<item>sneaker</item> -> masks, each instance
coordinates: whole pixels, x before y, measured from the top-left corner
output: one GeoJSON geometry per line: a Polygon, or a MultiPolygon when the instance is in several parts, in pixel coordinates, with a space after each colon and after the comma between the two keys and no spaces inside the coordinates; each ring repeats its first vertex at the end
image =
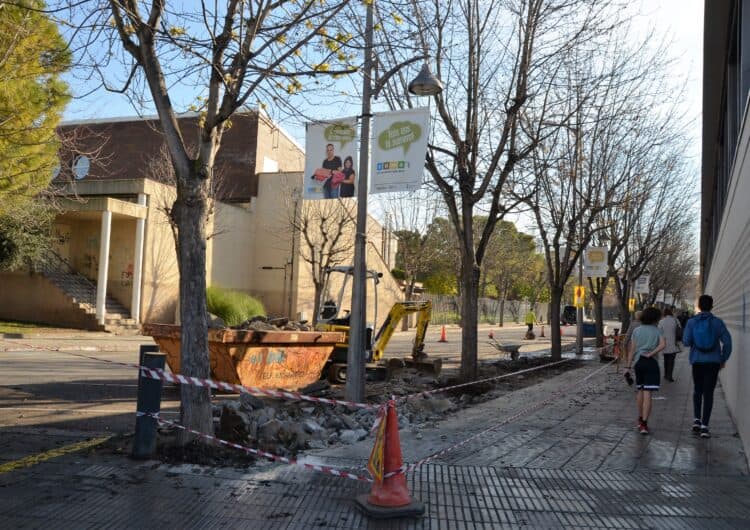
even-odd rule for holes
{"type": "Polygon", "coordinates": [[[700,437],[703,438],[711,438],[711,435],[708,427],[706,426],[701,426],[700,429],[700,437]]]}
{"type": "Polygon", "coordinates": [[[648,427],[646,421],[642,421],[639,426],[639,433],[643,435],[648,435],[649,433],[648,427]]]}
{"type": "Polygon", "coordinates": [[[695,419],[692,428],[692,432],[696,434],[700,433],[701,427],[701,420],[699,419],[695,419]]]}

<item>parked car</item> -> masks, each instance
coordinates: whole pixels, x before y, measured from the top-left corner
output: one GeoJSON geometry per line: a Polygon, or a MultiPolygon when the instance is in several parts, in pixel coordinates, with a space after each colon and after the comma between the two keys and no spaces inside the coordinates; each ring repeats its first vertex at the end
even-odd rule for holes
{"type": "Polygon", "coordinates": [[[561,325],[571,325],[576,324],[577,320],[577,311],[576,306],[568,305],[564,306],[561,312],[561,325]]]}

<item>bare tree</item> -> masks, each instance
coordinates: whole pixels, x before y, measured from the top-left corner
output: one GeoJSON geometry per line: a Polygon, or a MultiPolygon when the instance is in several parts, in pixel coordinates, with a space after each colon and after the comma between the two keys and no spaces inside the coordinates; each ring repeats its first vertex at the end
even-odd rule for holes
{"type": "MultiPolygon", "coordinates": [[[[446,85],[444,92],[433,99],[437,115],[426,165],[432,183],[440,191],[459,244],[461,267],[460,279],[462,331],[461,376],[468,380],[477,376],[477,353],[478,293],[482,263],[492,234],[497,224],[518,202],[507,194],[516,184],[513,171],[517,163],[531,155],[542,135],[549,105],[546,95],[555,77],[555,64],[559,64],[573,47],[596,38],[612,26],[612,21],[602,19],[610,1],[529,0],[478,2],[466,0],[443,1],[431,0],[391,6],[379,12],[385,42],[400,29],[388,26],[389,19],[405,20],[407,29],[424,52],[434,57],[436,72],[446,85]],[[480,206],[486,211],[487,221],[479,234],[475,234],[474,216],[480,206]],[[523,114],[527,114],[527,127],[522,125],[523,114]]],[[[412,107],[419,101],[402,95],[406,92],[406,75],[391,77],[383,92],[391,108],[412,107]]],[[[382,70],[403,62],[405,54],[413,51],[387,45],[378,58],[382,70]]]]}
{"type": "MultiPolygon", "coordinates": [[[[653,125],[653,120],[646,120],[642,108],[659,104],[663,91],[658,85],[664,74],[661,48],[650,46],[650,37],[634,46],[625,30],[613,35],[606,46],[576,53],[557,73],[563,83],[551,91],[560,116],[566,117],[557,131],[542,141],[535,151],[528,169],[536,179],[536,188],[526,202],[534,214],[545,253],[551,302],[550,315],[553,358],[560,358],[561,352],[559,322],[562,297],[566,284],[581,263],[583,250],[592,242],[602,243],[607,235],[629,233],[629,226],[615,226],[610,213],[633,201],[634,182],[645,181],[644,175],[649,161],[656,160],[647,156],[660,140],[646,133],[653,125]]],[[[601,302],[607,280],[592,282],[597,302],[601,302]]],[[[597,303],[598,313],[601,328],[601,304],[597,303]]]]}
{"type": "MultiPolygon", "coordinates": [[[[134,102],[150,101],[159,119],[176,177],[177,195],[171,214],[178,227],[180,261],[181,369],[186,376],[209,377],[206,301],[206,213],[216,154],[232,116],[237,110],[264,97],[284,98],[303,89],[302,78],[334,75],[353,72],[345,47],[347,35],[328,35],[328,29],[347,2],[328,3],[311,0],[261,0],[250,2],[231,0],[224,3],[181,4],[176,7],[160,0],[147,4],[131,0],[112,0],[108,2],[58,0],[50,8],[66,18],[65,25],[74,27],[71,46],[82,65],[87,64],[102,75],[102,82],[107,89],[129,94],[134,102]],[[178,120],[179,102],[174,93],[192,89],[192,104],[201,114],[196,152],[191,153],[178,120]],[[118,87],[112,80],[110,70],[118,65],[123,68],[124,80],[118,87]]],[[[181,421],[188,428],[207,433],[213,430],[208,389],[183,384],[181,388],[181,421]]],[[[179,442],[185,443],[193,437],[184,433],[179,442]]]]}
{"type": "Polygon", "coordinates": [[[299,237],[299,256],[310,268],[314,290],[313,325],[317,324],[322,294],[328,269],[340,265],[350,265],[355,225],[355,217],[356,203],[347,199],[325,200],[302,200],[296,190],[287,194],[288,199],[285,209],[285,223],[291,231],[284,236],[299,237]]]}
{"type": "MultiPolygon", "coordinates": [[[[435,194],[423,188],[414,193],[394,195],[381,200],[381,206],[389,229],[393,230],[399,241],[396,263],[397,268],[402,269],[404,273],[405,289],[405,300],[412,300],[418,278],[428,272],[433,261],[437,256],[439,251],[429,238],[429,228],[439,211],[439,200],[435,194]]],[[[403,319],[402,330],[408,330],[409,316],[403,319]]]]}

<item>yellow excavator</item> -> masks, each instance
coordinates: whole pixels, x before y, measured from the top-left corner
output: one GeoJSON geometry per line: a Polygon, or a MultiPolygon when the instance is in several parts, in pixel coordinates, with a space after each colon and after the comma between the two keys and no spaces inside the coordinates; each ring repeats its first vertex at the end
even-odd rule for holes
{"type": "MultiPolygon", "coordinates": [[[[383,359],[384,352],[397,326],[406,315],[417,313],[416,333],[410,357],[403,360],[405,364],[438,375],[441,368],[441,360],[428,360],[424,351],[424,340],[431,317],[432,306],[429,300],[419,301],[395,302],[373,339],[373,330],[377,321],[377,310],[378,306],[377,289],[382,273],[371,270],[367,270],[367,281],[372,283],[372,292],[374,300],[374,322],[368,324],[366,334],[366,372],[368,380],[382,380],[387,377],[388,368],[383,359]]],[[[346,341],[336,345],[326,368],[328,378],[332,382],[345,383],[350,323],[350,311],[342,308],[345,293],[350,292],[351,288],[350,282],[353,278],[353,266],[337,266],[326,268],[324,286],[322,290],[316,327],[319,331],[336,331],[344,334],[346,341]]]]}

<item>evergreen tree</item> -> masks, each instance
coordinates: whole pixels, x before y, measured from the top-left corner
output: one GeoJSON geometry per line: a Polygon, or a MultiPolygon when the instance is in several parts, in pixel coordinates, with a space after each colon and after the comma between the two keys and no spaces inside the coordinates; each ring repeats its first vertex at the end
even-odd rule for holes
{"type": "Polygon", "coordinates": [[[52,177],[54,168],[58,164],[56,128],[69,97],[67,87],[59,76],[70,66],[70,55],[54,23],[38,10],[44,7],[40,1],[29,1],[25,7],[0,3],[0,214],[4,214],[30,200],[47,187],[52,177]]]}
{"type": "Polygon", "coordinates": [[[56,128],[69,97],[66,84],[60,79],[60,74],[70,66],[70,56],[55,24],[40,11],[44,5],[36,0],[13,5],[0,2],[0,269],[13,269],[30,259],[36,258],[48,242],[52,213],[46,205],[37,199],[38,194],[48,187],[58,162],[58,140],[56,128]]]}

